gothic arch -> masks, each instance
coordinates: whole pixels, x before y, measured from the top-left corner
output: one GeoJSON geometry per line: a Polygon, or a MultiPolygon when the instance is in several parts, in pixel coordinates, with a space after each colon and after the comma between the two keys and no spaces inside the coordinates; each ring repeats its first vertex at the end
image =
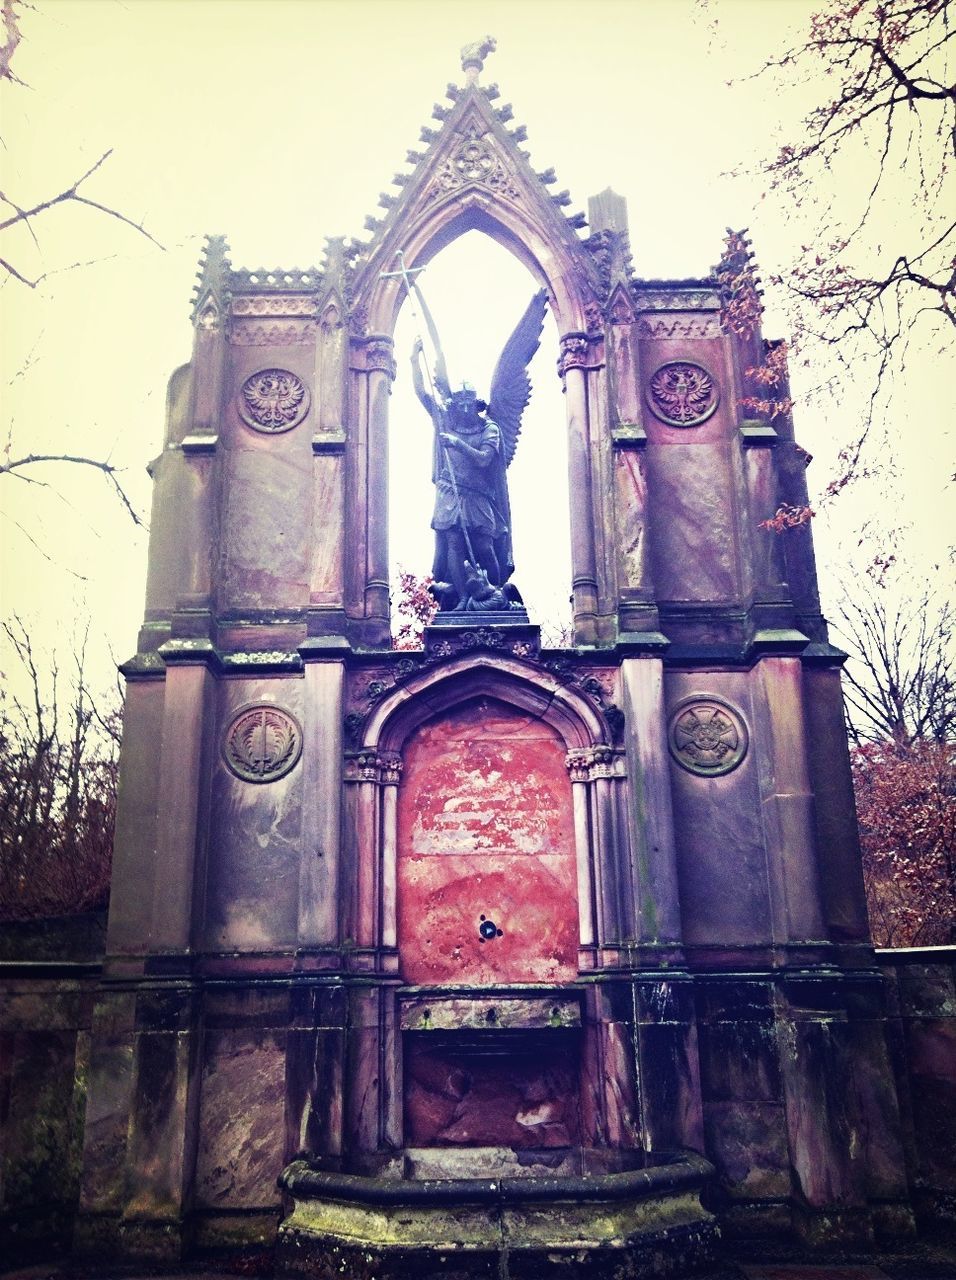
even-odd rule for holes
{"type": "Polygon", "coordinates": [[[491,697],[543,720],[559,734],[568,752],[610,744],[611,738],[603,715],[585,696],[559,681],[549,673],[518,659],[483,654],[464,656],[416,677],[384,698],[370,718],[363,739],[362,750],[399,754],[407,738],[425,721],[468,700],[482,696],[491,697]]]}
{"type": "Polygon", "coordinates": [[[483,695],[541,720],[555,732],[565,747],[573,818],[579,913],[579,963],[582,970],[595,964],[595,948],[621,930],[616,892],[598,870],[602,859],[630,856],[622,843],[622,808],[627,782],[622,749],[615,747],[604,716],[584,695],[538,667],[514,657],[473,652],[414,678],[385,696],[370,716],[346,781],[358,785],[351,812],[356,828],[375,836],[358,847],[352,933],[360,946],[380,955],[387,966],[397,967],[397,954],[390,958],[387,951],[397,947],[397,796],[402,774],[402,749],[420,725],[483,695]]]}
{"type": "Polygon", "coordinates": [[[397,222],[377,253],[373,255],[357,299],[367,315],[370,333],[391,336],[406,293],[400,280],[382,278],[382,273],[394,269],[394,255],[401,246],[409,269],[426,265],[437,253],[470,230],[481,231],[510,252],[527,268],[536,282],[547,289],[552,312],[561,336],[586,330],[588,305],[594,303],[594,291],[590,285],[583,253],[577,246],[563,246],[556,251],[554,232],[546,227],[536,211],[521,207],[485,190],[475,189],[435,203],[405,222],[397,222]]]}

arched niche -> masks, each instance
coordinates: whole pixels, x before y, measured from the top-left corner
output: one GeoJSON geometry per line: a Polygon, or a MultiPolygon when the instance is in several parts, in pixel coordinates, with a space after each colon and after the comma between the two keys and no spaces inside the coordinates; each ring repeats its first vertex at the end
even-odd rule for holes
{"type": "MultiPolygon", "coordinates": [[[[398,808],[406,745],[421,728],[452,717],[483,699],[511,717],[539,724],[560,749],[566,771],[567,820],[573,829],[574,879],[579,925],[577,969],[593,968],[596,945],[619,932],[618,901],[612,864],[628,852],[620,847],[621,788],[627,785],[622,754],[614,745],[603,715],[586,697],[539,668],[516,658],[479,653],[463,657],[421,674],[385,696],[368,721],[359,750],[354,755],[347,780],[352,783],[350,822],[357,834],[352,934],[361,950],[377,956],[382,967],[397,970],[398,808]]],[[[555,790],[554,773],[548,764],[549,788],[555,790]]]]}
{"type": "Polygon", "coordinates": [[[396,221],[373,249],[356,283],[352,309],[362,317],[367,332],[352,339],[351,447],[350,543],[357,548],[349,592],[351,608],[361,617],[379,622],[366,628],[367,639],[381,642],[386,638],[389,613],[387,506],[388,394],[395,371],[393,336],[396,319],[406,295],[402,281],[384,274],[394,271],[396,250],[401,249],[408,269],[424,266],[443,248],[470,230],[480,230],[513,254],[547,292],[559,335],[558,365],[563,379],[568,430],[572,592],[577,640],[592,644],[603,634],[599,616],[612,613],[615,584],[606,580],[614,559],[604,554],[602,543],[612,518],[604,495],[610,492],[611,457],[608,439],[602,327],[594,267],[583,247],[541,192],[523,205],[506,200],[485,188],[474,188],[427,205],[415,215],[396,221]]]}
{"type": "MultiPolygon", "coordinates": [[[[544,627],[545,644],[553,643],[570,625],[571,556],[570,551],[567,438],[563,389],[554,367],[559,335],[550,309],[545,313],[541,343],[529,366],[533,394],[523,416],[520,440],[508,474],[516,568],[513,579],[533,619],[544,627]]],[[[440,334],[450,380],[455,388],[467,379],[485,399],[489,396],[493,372],[504,346],[536,290],[536,282],[519,259],[481,231],[471,230],[442,249],[419,278],[440,334]]],[[[422,574],[432,566],[436,540],[429,522],[434,505],[432,424],[414,391],[410,356],[422,326],[416,309],[407,304],[400,309],[393,336],[397,372],[389,402],[389,551],[393,591],[401,570],[422,574]]]]}

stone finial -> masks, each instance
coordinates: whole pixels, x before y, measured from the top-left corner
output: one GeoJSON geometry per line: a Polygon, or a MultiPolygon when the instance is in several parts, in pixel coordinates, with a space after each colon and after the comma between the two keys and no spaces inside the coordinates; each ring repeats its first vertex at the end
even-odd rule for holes
{"type": "Polygon", "coordinates": [[[465,45],[461,51],[461,65],[466,77],[466,84],[471,85],[476,83],[488,55],[496,49],[496,39],[491,36],[487,36],[482,40],[465,45]]]}
{"type": "Polygon", "coordinates": [[[205,329],[218,328],[225,313],[225,306],[228,300],[228,283],[231,265],[228,256],[229,247],[225,236],[207,234],[204,241],[198,269],[196,274],[197,280],[193,293],[191,318],[197,327],[205,329]]]}
{"type": "Polygon", "coordinates": [[[588,221],[593,231],[601,231],[628,232],[627,204],[624,198],[608,187],[602,192],[588,199],[588,221]]]}

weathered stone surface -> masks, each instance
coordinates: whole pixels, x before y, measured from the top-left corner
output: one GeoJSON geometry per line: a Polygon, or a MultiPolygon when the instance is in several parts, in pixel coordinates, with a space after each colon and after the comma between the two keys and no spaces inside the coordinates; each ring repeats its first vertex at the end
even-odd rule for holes
{"type": "Polygon", "coordinates": [[[469,1146],[509,1146],[517,1150],[574,1146],[579,1140],[576,1079],[577,1071],[577,1042],[567,1042],[566,1033],[540,1033],[532,1040],[518,1033],[484,1032],[475,1033],[467,1046],[457,1047],[446,1038],[440,1048],[432,1034],[407,1037],[405,1056],[405,1113],[407,1141],[416,1146],[459,1144],[469,1146]]]}
{"type": "Polygon", "coordinates": [[[730,445],[673,443],[648,447],[648,471],[652,569],[658,598],[667,601],[733,601],[739,596],[739,580],[735,550],[735,520],[730,473],[730,445]]]}
{"type": "Polygon", "coordinates": [[[279,1203],[275,1185],[276,1167],[282,1164],[284,1155],[285,1031],[222,1031],[206,1032],[200,1103],[200,1122],[196,1174],[196,1202],[206,1208],[245,1208],[279,1203]]]}
{"type": "MultiPolygon", "coordinates": [[[[220,760],[218,750],[213,758],[209,824],[209,844],[206,898],[206,945],[215,949],[236,948],[249,952],[295,943],[298,930],[302,765],[276,781],[258,785],[234,777],[220,760]]],[[[302,680],[292,679],[275,681],[237,681],[225,688],[219,724],[224,728],[237,708],[252,701],[276,701],[301,719],[302,680]]]]}
{"type": "Polygon", "coordinates": [[[77,1117],[90,1058],[79,1243],[170,1263],[189,1245],[267,1242],[275,1228],[275,1176],[292,1156],[320,1158],[323,1173],[376,1181],[370,1200],[297,1208],[283,1235],[285,1265],[313,1275],[444,1275],[586,1278],[678,1274],[707,1256],[714,1227],[694,1192],[588,1200],[598,1178],[654,1183],[654,1148],[703,1148],[717,1163],[716,1200],[733,1228],[799,1229],[818,1243],[908,1230],[910,1195],[930,1214],[954,1204],[956,1052],[951,954],[893,961],[889,1054],[861,896],[836,666],[816,597],[810,536],[777,543],[756,528],[777,500],[805,502],[806,488],[789,421],[740,428],[740,402],[765,351],[761,336],[727,333],[717,281],[636,281],[629,273],[624,205],[606,193],[587,242],[576,236],[477,87],[475,54],[435,147],[365,251],[332,242],[323,271],[232,272],[218,240],[202,267],[193,362],[170,383],[168,446],[158,460],[146,619],[131,663],[107,955],[102,968],[56,980],[23,957],[1,1009],[0,1119],[5,1131],[6,1206],[61,1229],[76,1202],[77,1117]],[[443,626],[416,656],[390,652],[387,472],[398,249],[419,266],[450,238],[475,227],[503,239],[540,275],[558,326],[568,428],[574,649],[542,653],[535,630],[443,626]],[[266,782],[250,738],[245,780],[223,764],[223,731],[249,702],[285,710],[302,728],[301,756],[285,776],[266,782]],[[678,746],[672,714],[685,699],[725,707],[735,739],[724,773],[713,742],[678,746]],[[294,403],[255,405],[236,397],[268,369],[288,372],[294,403]],[[412,1210],[388,1198],[407,1173],[426,1199],[412,1210]],[[476,1202],[453,1183],[478,1168],[492,1195],[476,1202]],[[673,362],[705,371],[680,384],[655,377],[673,362]],[[100,982],[88,1056],[86,1039],[93,982],[100,982]],[[531,1181],[547,1182],[545,1204],[527,1199],[531,1181]]]}
{"type": "Polygon", "coordinates": [[[494,704],[477,703],[421,728],[407,750],[398,810],[398,912],[399,946],[404,977],[413,982],[563,981],[576,977],[578,940],[575,860],[570,785],[558,736],[541,723],[494,704]]]}
{"type": "Polygon", "coordinates": [[[7,1252],[44,1242],[62,1247],[68,1240],[78,1198],[89,1047],[88,1033],[66,1029],[0,1034],[0,1114],[3,1120],[4,1139],[0,1175],[0,1243],[7,1252]]]}
{"type": "MultiPolygon", "coordinates": [[[[758,778],[755,757],[750,751],[731,774],[711,778],[696,776],[670,761],[684,940],[690,943],[765,943],[772,938],[766,864],[767,852],[758,794],[758,778]]],[[[706,677],[673,673],[665,685],[669,708],[699,689],[721,695],[749,714],[749,700],[746,675],[707,672],[706,677]]]]}

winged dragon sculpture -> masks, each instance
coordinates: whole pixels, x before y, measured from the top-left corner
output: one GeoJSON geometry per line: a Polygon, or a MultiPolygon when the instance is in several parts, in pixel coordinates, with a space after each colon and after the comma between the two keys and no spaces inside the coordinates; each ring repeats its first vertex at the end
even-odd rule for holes
{"type": "Polygon", "coordinates": [[[452,392],[436,335],[432,334],[437,354],[435,376],[430,390],[426,389],[422,369],[423,344],[419,338],[412,352],[412,367],[415,390],[434,423],[435,439],[432,480],[435,486],[435,505],[431,526],[435,532],[434,591],[442,611],[495,612],[521,606],[521,598],[510,579],[514,569],[510,501],[507,472],[517,448],[523,414],[532,394],[528,365],[540,343],[548,296],[543,289],[534,296],[507,342],[494,370],[488,402],[480,399],[471,385],[452,392]]]}

